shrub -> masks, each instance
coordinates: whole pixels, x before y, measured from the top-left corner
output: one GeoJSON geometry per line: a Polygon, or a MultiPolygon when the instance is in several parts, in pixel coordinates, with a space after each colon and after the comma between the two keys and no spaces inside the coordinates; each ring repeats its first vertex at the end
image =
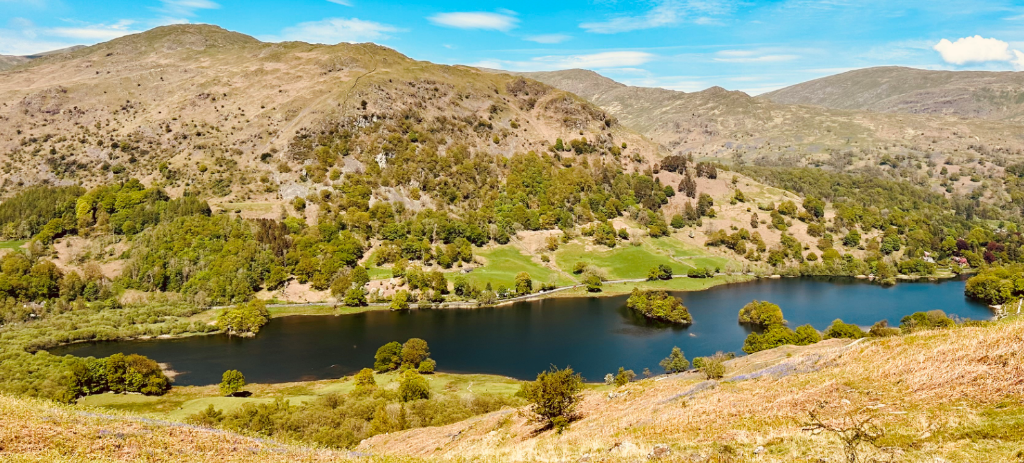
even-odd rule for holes
{"type": "Polygon", "coordinates": [[[648,274],[647,281],[665,280],[670,280],[673,276],[673,272],[672,268],[667,265],[662,264],[655,267],[651,268],[648,274]]]}
{"type": "Polygon", "coordinates": [[[623,386],[631,382],[635,379],[636,375],[632,370],[625,370],[624,367],[620,367],[617,373],[614,378],[614,384],[617,386],[623,386]]]}
{"type": "Polygon", "coordinates": [[[956,322],[949,318],[946,313],[940,310],[934,310],[926,312],[919,312],[903,317],[900,328],[905,332],[912,332],[918,330],[925,329],[948,328],[956,326],[956,322]]]}
{"type": "Polygon", "coordinates": [[[436,361],[428,358],[420,363],[417,369],[419,373],[424,374],[434,374],[436,366],[436,361]]]}
{"type": "Polygon", "coordinates": [[[376,387],[376,382],[374,376],[374,371],[369,368],[364,368],[354,376],[354,381],[357,388],[372,388],[376,387]]]}
{"type": "Polygon", "coordinates": [[[729,358],[729,355],[718,353],[712,356],[700,358],[699,366],[696,358],[694,362],[694,365],[700,372],[704,374],[707,379],[714,380],[723,378],[725,373],[725,367],[723,362],[729,358]]]}
{"type": "Polygon", "coordinates": [[[685,371],[689,368],[690,364],[679,347],[673,347],[670,355],[659,363],[660,366],[665,369],[666,373],[677,373],[685,371]]]}
{"type": "Polygon", "coordinates": [[[379,348],[375,355],[374,369],[378,372],[386,372],[398,369],[402,362],[402,344],[395,342],[390,342],[379,348]]]}
{"type": "Polygon", "coordinates": [[[430,399],[429,385],[426,379],[415,370],[408,370],[403,372],[400,379],[398,392],[401,402],[408,402],[416,400],[430,399]]]}
{"type": "Polygon", "coordinates": [[[586,286],[588,292],[601,292],[603,283],[599,277],[595,275],[590,275],[584,279],[584,283],[586,286]]]}
{"type": "Polygon", "coordinates": [[[400,290],[395,293],[389,306],[390,310],[405,310],[409,309],[409,293],[404,290],[400,290]]]}
{"type": "Polygon", "coordinates": [[[246,384],[244,376],[239,370],[228,370],[223,373],[221,382],[219,385],[221,395],[226,396],[230,396],[241,391],[246,384]]]}
{"type": "Polygon", "coordinates": [[[538,374],[536,381],[524,384],[520,392],[532,405],[531,410],[549,425],[560,431],[566,428],[571,421],[576,418],[575,409],[579,402],[583,385],[583,379],[569,367],[562,369],[552,366],[550,370],[538,374]]]}
{"type": "Polygon", "coordinates": [[[836,319],[823,334],[825,339],[841,338],[856,339],[865,337],[866,335],[862,329],[856,325],[844,323],[841,319],[836,319]]]}
{"type": "Polygon", "coordinates": [[[419,366],[424,361],[428,359],[430,354],[427,342],[419,338],[411,338],[404,343],[401,350],[402,364],[414,368],[419,366]]]}

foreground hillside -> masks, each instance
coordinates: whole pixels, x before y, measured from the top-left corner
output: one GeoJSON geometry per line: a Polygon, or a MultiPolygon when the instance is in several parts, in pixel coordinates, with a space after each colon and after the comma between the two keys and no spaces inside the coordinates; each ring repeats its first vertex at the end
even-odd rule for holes
{"type": "Polygon", "coordinates": [[[898,67],[876,67],[851,71],[799,84],[764,94],[759,97],[780,103],[815,105],[838,109],[875,111],[879,112],[946,115],[1020,122],[1024,120],[1024,72],[937,71],[898,67]]]}
{"type": "Polygon", "coordinates": [[[440,428],[426,428],[373,437],[358,447],[359,451],[452,459],[479,459],[509,461],[638,461],[649,455],[661,455],[673,461],[846,461],[852,447],[860,461],[1019,461],[1024,457],[1024,321],[1013,321],[986,327],[923,332],[905,336],[852,342],[835,340],[804,348],[784,347],[732,361],[723,381],[706,381],[692,373],[631,383],[610,393],[586,392],[580,419],[561,435],[540,428],[521,409],[498,412],[440,428]],[[863,433],[847,447],[834,432],[814,430],[815,424],[828,426],[849,435],[863,433]]]}

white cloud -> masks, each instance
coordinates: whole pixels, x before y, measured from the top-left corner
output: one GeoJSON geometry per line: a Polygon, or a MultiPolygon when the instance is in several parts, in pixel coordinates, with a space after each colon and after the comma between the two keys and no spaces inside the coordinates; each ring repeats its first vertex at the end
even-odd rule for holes
{"type": "Polygon", "coordinates": [[[1010,52],[1008,43],[994,38],[985,38],[977,36],[961,38],[953,42],[943,39],[932,48],[938,51],[945,62],[956,65],[963,65],[969,63],[978,63],[994,61],[1009,61],[1014,58],[1010,52]]]}
{"type": "Polygon", "coordinates": [[[506,32],[514,28],[518,25],[519,20],[510,14],[510,12],[503,10],[503,13],[474,12],[464,12],[442,13],[426,18],[435,25],[464,29],[471,29],[494,30],[506,32]]]}
{"type": "Polygon", "coordinates": [[[327,0],[328,2],[333,3],[344,6],[352,6],[351,2],[347,0],[327,0]]]}
{"type": "Polygon", "coordinates": [[[563,34],[544,34],[542,35],[537,35],[524,37],[524,41],[525,40],[538,43],[547,44],[556,44],[561,43],[568,40],[572,38],[571,36],[563,34]]]}
{"type": "Polygon", "coordinates": [[[713,60],[718,62],[739,63],[776,62],[791,61],[799,58],[799,55],[789,54],[762,54],[756,51],[742,50],[724,50],[716,53],[713,60]]]}
{"type": "Polygon", "coordinates": [[[606,21],[582,23],[580,27],[588,32],[604,34],[609,34],[662,27],[678,24],[688,19],[696,24],[709,24],[717,22],[716,16],[724,14],[733,9],[727,1],[713,0],[660,0],[654,8],[644,14],[633,16],[617,16],[606,21]]]}
{"type": "Polygon", "coordinates": [[[105,24],[85,25],[77,27],[62,27],[43,29],[41,32],[45,35],[72,39],[79,41],[92,43],[106,41],[127,35],[141,32],[130,27],[135,22],[128,20],[122,20],[112,24],[105,24]]]}
{"type": "Polygon", "coordinates": [[[266,37],[267,41],[303,41],[312,43],[333,44],[344,42],[354,43],[358,42],[377,41],[390,38],[389,34],[402,31],[391,25],[362,20],[355,18],[348,19],[342,18],[328,18],[320,21],[305,22],[284,29],[280,36],[266,37]]]}
{"type": "Polygon", "coordinates": [[[1016,58],[1011,62],[1017,71],[1024,71],[1024,53],[1017,50],[1012,50],[1016,58]]]}
{"type": "Polygon", "coordinates": [[[558,55],[537,57],[527,61],[491,60],[478,63],[474,66],[489,68],[502,69],[514,71],[548,71],[578,68],[587,69],[600,69],[619,68],[642,65],[654,59],[655,55],[643,52],[629,51],[616,51],[590,54],[574,55],[558,55]]]}
{"type": "Polygon", "coordinates": [[[169,15],[188,16],[194,16],[196,10],[203,9],[219,9],[220,5],[210,0],[161,0],[162,7],[158,10],[169,15]]]}

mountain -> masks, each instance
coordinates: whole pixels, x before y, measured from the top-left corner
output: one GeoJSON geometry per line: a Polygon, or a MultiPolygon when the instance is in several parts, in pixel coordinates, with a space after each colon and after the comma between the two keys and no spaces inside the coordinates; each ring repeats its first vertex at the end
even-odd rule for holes
{"type": "Polygon", "coordinates": [[[178,25],[159,28],[66,53],[46,55],[0,75],[0,139],[6,192],[39,182],[101,184],[123,175],[137,176],[148,184],[158,184],[174,195],[189,187],[236,198],[288,199],[331,186],[330,171],[382,170],[416,146],[441,154],[457,146],[489,155],[493,162],[518,152],[545,151],[558,138],[586,137],[599,153],[628,142],[629,163],[657,157],[658,148],[615,122],[606,112],[570,93],[520,77],[488,73],[470,67],[437,65],[411,59],[393,50],[372,44],[313,45],[299,42],[265,43],[248,36],[207,25],[178,25]]]}
{"type": "Polygon", "coordinates": [[[4,71],[23,64],[40,57],[57,54],[69,53],[85,47],[83,46],[75,46],[66,48],[32,55],[18,56],[0,55],[0,72],[4,71]]]}
{"type": "Polygon", "coordinates": [[[875,67],[851,71],[799,84],[764,94],[759,97],[780,103],[816,105],[830,108],[895,113],[948,115],[975,118],[1024,122],[1024,72],[940,71],[925,70],[902,67],[875,67]]]}
{"type": "MultiPolygon", "coordinates": [[[[690,93],[654,88],[625,86],[585,69],[521,74],[559,88],[576,93],[614,116],[624,125],[639,132],[674,154],[690,154],[699,159],[719,160],[727,163],[772,166],[810,166],[842,171],[857,171],[930,185],[938,191],[970,193],[980,187],[981,178],[1004,178],[1003,166],[1024,160],[1024,125],[1009,121],[974,119],[944,115],[883,113],[861,110],[833,109],[808,105],[786,104],[717,87],[690,93]],[[972,182],[960,181],[961,175],[946,177],[948,169],[971,176],[972,182]]],[[[992,198],[1005,197],[996,191],[986,196],[992,198]]],[[[998,190],[1002,180],[991,185],[998,190]]]]}
{"type": "Polygon", "coordinates": [[[0,72],[1,72],[14,67],[25,63],[31,60],[29,57],[20,56],[0,55],[0,72]]]}

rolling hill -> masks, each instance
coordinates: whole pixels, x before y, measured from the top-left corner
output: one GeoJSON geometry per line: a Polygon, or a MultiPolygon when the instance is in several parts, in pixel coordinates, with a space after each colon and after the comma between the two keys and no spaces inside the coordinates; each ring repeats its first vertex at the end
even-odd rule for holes
{"type": "Polygon", "coordinates": [[[401,155],[400,138],[442,154],[453,147],[463,147],[498,159],[518,152],[545,151],[558,138],[586,137],[599,151],[628,142],[628,163],[656,157],[659,149],[617,123],[604,111],[574,95],[521,77],[487,73],[468,67],[438,65],[412,60],[390,49],[372,44],[311,45],[297,42],[267,43],[213,26],[183,25],[163,27],[66,53],[46,55],[0,75],[0,144],[4,194],[37,183],[93,185],[108,182],[122,175],[139,177],[145,184],[162,186],[173,195],[189,187],[239,199],[289,200],[331,186],[330,169],[354,171],[387,167],[387,161],[401,155]]]}
{"type": "Polygon", "coordinates": [[[945,115],[1019,122],[1024,121],[1024,72],[936,71],[899,67],[876,67],[851,71],[799,84],[759,96],[778,103],[816,105],[830,108],[895,113],[945,115]]]}

